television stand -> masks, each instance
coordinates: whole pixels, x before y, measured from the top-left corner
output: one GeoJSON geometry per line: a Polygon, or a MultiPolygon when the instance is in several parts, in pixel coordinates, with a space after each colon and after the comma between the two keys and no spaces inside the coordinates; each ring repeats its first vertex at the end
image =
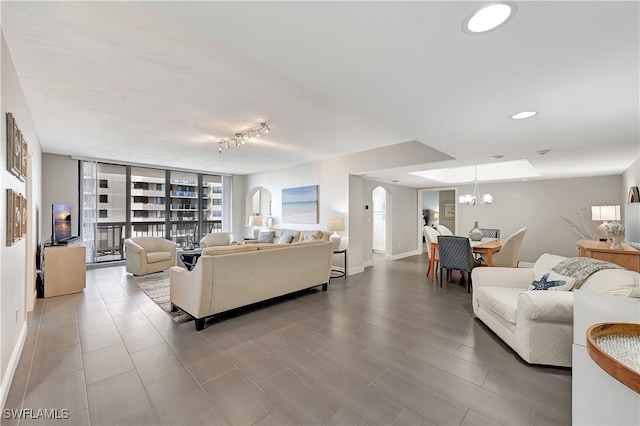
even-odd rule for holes
{"type": "Polygon", "coordinates": [[[43,271],[44,293],[45,298],[69,294],[82,292],[86,285],[86,250],[84,245],[68,245],[66,246],[45,246],[44,251],[43,271]]]}

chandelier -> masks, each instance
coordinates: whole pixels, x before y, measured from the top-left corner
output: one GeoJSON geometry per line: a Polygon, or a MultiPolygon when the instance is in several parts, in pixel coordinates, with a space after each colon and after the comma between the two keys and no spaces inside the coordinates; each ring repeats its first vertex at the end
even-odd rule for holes
{"type": "Polygon", "coordinates": [[[480,196],[478,184],[477,173],[477,164],[474,168],[474,186],[472,194],[467,194],[459,196],[459,203],[461,204],[474,205],[478,202],[483,205],[492,204],[493,200],[493,196],[491,194],[487,193],[480,196]]]}
{"type": "Polygon", "coordinates": [[[222,155],[223,150],[229,148],[233,146],[239,147],[243,145],[253,137],[260,138],[264,134],[268,134],[270,131],[270,123],[264,122],[258,126],[247,129],[240,132],[236,133],[233,137],[221,140],[217,142],[219,146],[218,151],[222,155]]]}

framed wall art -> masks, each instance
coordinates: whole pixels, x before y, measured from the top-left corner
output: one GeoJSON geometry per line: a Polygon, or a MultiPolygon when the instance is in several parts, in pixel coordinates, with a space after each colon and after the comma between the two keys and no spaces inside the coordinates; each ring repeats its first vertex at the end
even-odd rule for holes
{"type": "MultiPolygon", "coordinates": [[[[7,129],[6,133],[7,141],[6,140],[7,150],[6,167],[9,172],[16,176],[16,177],[20,175],[20,163],[16,161],[16,141],[18,137],[18,131],[15,120],[13,116],[10,112],[6,112],[6,123],[7,129]]],[[[21,154],[22,150],[21,144],[19,154],[21,154]]]]}
{"type": "Polygon", "coordinates": [[[455,218],[455,207],[456,207],[455,203],[448,203],[444,205],[445,209],[444,208],[445,212],[444,217],[447,218],[455,218]]]}
{"type": "Polygon", "coordinates": [[[318,224],[318,185],[310,186],[282,189],[282,214],[284,223],[309,224],[318,224]]]}
{"type": "Polygon", "coordinates": [[[22,135],[21,136],[21,143],[20,172],[20,176],[18,176],[21,180],[26,181],[27,171],[27,159],[28,145],[26,141],[22,135]]]}
{"type": "Polygon", "coordinates": [[[14,241],[15,241],[14,236],[14,197],[12,189],[7,189],[6,192],[6,245],[9,246],[13,245],[14,241]]]}
{"type": "Polygon", "coordinates": [[[13,212],[14,228],[13,226],[14,232],[14,242],[20,240],[22,237],[22,195],[14,191],[13,194],[13,212]]]}
{"type": "Polygon", "coordinates": [[[28,219],[27,210],[27,201],[26,197],[21,197],[21,215],[22,223],[21,230],[22,236],[26,236],[27,234],[27,217],[28,219]]]}

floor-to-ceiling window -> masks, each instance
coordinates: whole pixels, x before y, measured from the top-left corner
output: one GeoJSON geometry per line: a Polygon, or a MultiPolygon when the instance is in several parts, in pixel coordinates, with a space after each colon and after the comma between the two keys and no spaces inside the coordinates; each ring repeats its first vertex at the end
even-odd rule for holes
{"type": "Polygon", "coordinates": [[[202,236],[209,232],[221,232],[225,221],[229,221],[230,211],[222,208],[231,204],[227,199],[231,194],[223,192],[222,176],[133,166],[117,165],[84,161],[82,166],[83,196],[83,239],[92,252],[87,257],[87,263],[94,263],[124,259],[126,255],[122,246],[123,240],[128,237],[150,236],[170,239],[186,249],[197,246],[202,236]]]}

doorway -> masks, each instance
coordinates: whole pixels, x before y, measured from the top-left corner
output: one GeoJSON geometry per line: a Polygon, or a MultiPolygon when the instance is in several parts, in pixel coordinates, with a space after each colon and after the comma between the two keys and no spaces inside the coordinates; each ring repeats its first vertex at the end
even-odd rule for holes
{"type": "Polygon", "coordinates": [[[417,245],[419,253],[425,252],[426,248],[424,243],[423,228],[425,225],[432,226],[443,225],[450,229],[455,236],[457,221],[455,213],[457,188],[437,188],[435,189],[420,189],[418,192],[418,245],[417,245]]]}
{"type": "Polygon", "coordinates": [[[373,206],[372,211],[373,216],[372,233],[372,252],[377,253],[386,254],[387,250],[387,190],[379,186],[372,191],[372,201],[373,206]]]}

